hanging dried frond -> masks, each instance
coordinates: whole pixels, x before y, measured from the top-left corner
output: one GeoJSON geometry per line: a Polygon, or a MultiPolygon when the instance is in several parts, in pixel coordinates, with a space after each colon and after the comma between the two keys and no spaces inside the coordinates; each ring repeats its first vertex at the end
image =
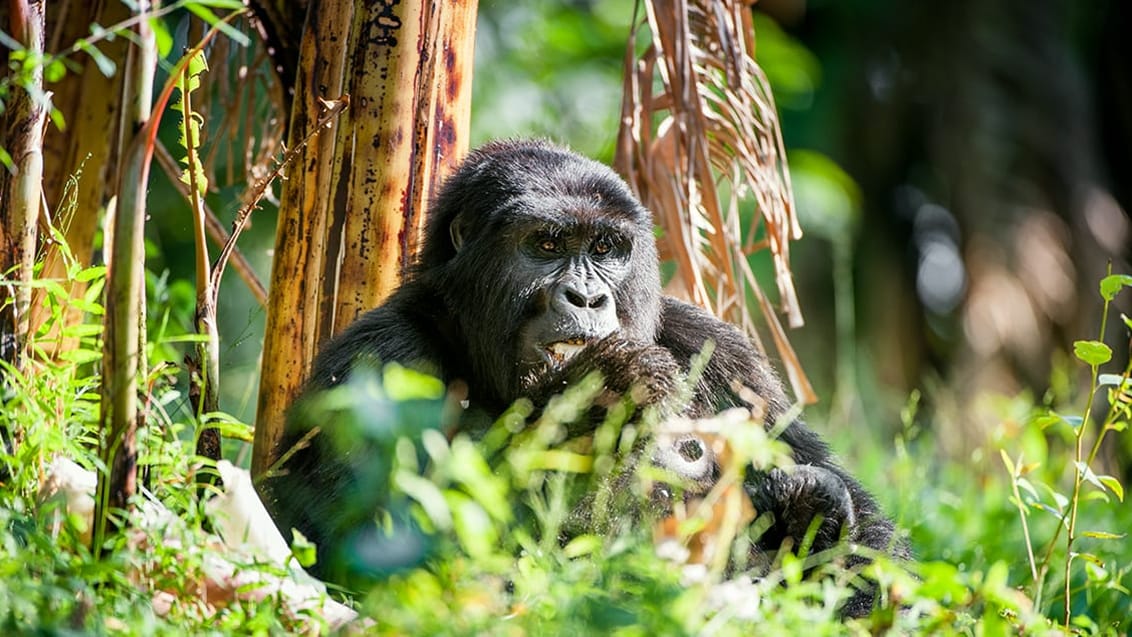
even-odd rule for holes
{"type": "Polygon", "coordinates": [[[636,30],[630,38],[626,53],[621,125],[617,151],[617,168],[656,218],[664,233],[659,242],[660,255],[679,266],[667,292],[690,300],[743,328],[762,349],[750,308],[756,305],[763,315],[797,397],[806,403],[817,400],[768,298],[758,286],[747,258],[758,250],[770,250],[781,308],[793,328],[803,324],[789,265],[789,242],[800,237],[778,117],[766,77],[753,58],[754,32],[748,3],[737,0],[644,0],[652,43],[638,59],[636,30]],[[753,198],[757,213],[744,225],[742,203],[753,198]]]}

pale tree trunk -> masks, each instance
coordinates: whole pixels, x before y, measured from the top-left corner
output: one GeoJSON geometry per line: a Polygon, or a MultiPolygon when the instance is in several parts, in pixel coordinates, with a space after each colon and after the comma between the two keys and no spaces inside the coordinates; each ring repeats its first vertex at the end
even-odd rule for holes
{"type": "MultiPolygon", "coordinates": [[[[118,70],[110,78],[103,75],[91,57],[85,54],[71,55],[70,62],[78,67],[47,87],[65,123],[64,131],[49,125],[44,138],[43,194],[47,206],[46,219],[60,231],[72,256],[80,266],[91,266],[95,235],[100,217],[117,179],[118,150],[112,141],[118,136],[123,76],[121,71],[129,41],[122,36],[93,43],[105,57],[117,64],[118,70]]],[[[48,52],[55,52],[89,34],[92,22],[108,27],[128,19],[131,15],[126,5],[116,0],[86,2],[68,1],[53,3],[48,17],[48,52]]],[[[53,325],[53,333],[39,341],[49,355],[74,348],[74,340],[58,336],[64,327],[78,323],[83,315],[79,309],[72,307],[65,312],[63,322],[53,325]]],[[[43,241],[43,268],[39,275],[43,279],[64,280],[68,269],[60,245],[43,241]]],[[[52,315],[43,300],[44,291],[34,290],[31,304],[30,327],[33,333],[52,315]]],[[[84,282],[67,282],[72,297],[81,297],[87,288],[84,282]]]]}
{"type": "MultiPolygon", "coordinates": [[[[427,203],[436,186],[467,150],[476,1],[449,0],[377,5],[359,0],[339,0],[311,3],[300,41],[289,131],[290,148],[307,138],[325,107],[323,101],[349,96],[349,107],[332,125],[332,129],[314,139],[288,168],[282,194],[271,281],[252,466],[253,475],[260,476],[278,458],[284,412],[301,387],[318,346],[364,311],[378,305],[397,285],[404,267],[412,260],[427,203]]],[[[277,33],[293,33],[277,25],[267,30],[277,33]]],[[[260,17],[271,13],[257,6],[260,17]]]]}
{"type": "MultiPolygon", "coordinates": [[[[137,460],[136,435],[142,415],[138,408],[139,374],[144,371],[145,324],[144,317],[144,227],[150,154],[146,150],[144,127],[151,115],[152,95],[157,56],[152,32],[144,19],[134,27],[134,41],[127,53],[121,97],[122,111],[119,140],[119,151],[122,161],[117,190],[118,204],[111,223],[112,235],[106,239],[110,255],[106,296],[100,424],[101,444],[100,454],[105,470],[99,473],[92,548],[98,554],[109,526],[108,512],[127,508],[129,497],[135,493],[137,460]]],[[[148,2],[139,3],[138,12],[148,11],[148,2]]]]}
{"type": "MultiPolygon", "coordinates": [[[[42,145],[47,106],[42,96],[43,72],[41,67],[34,67],[24,86],[14,85],[0,143],[12,157],[12,171],[4,170],[0,176],[0,275],[24,284],[30,281],[35,258],[38,215],[41,206],[43,165],[42,145]]],[[[4,286],[0,299],[0,356],[19,370],[23,361],[30,325],[31,288],[22,285],[4,286]]],[[[44,51],[44,3],[40,0],[13,0],[9,5],[10,30],[13,36],[34,57],[44,51]]]]}

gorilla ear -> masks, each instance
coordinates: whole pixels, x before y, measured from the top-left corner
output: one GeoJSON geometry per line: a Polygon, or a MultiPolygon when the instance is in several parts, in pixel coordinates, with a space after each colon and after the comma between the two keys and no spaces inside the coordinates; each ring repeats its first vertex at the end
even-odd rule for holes
{"type": "Polygon", "coordinates": [[[463,229],[460,222],[461,220],[458,215],[451,223],[449,227],[450,238],[453,246],[458,253],[464,244],[463,229]]]}

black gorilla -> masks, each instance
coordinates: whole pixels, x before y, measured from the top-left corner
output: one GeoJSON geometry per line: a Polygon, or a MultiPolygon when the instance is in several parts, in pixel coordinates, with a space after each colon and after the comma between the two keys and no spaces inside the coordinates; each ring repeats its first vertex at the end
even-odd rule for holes
{"type": "MultiPolygon", "coordinates": [[[[342,383],[361,359],[401,363],[439,376],[446,383],[464,382],[468,395],[460,425],[468,430],[490,422],[523,396],[537,407],[591,370],[600,370],[610,397],[632,390],[636,404],[700,418],[734,406],[747,406],[737,392],[741,384],[765,400],[766,422],[772,425],[790,405],[781,384],[765,359],[738,330],[689,304],[662,295],[650,215],[612,169],[542,141],[502,141],[474,151],[443,187],[430,213],[419,261],[398,290],[381,306],[365,314],[322,349],[313,366],[306,394],[342,383]],[[715,347],[686,404],[675,405],[691,361],[710,339],[715,347]]],[[[788,536],[799,542],[817,515],[823,519],[811,550],[827,549],[842,539],[904,557],[906,550],[872,498],[835,462],[825,444],[801,422],[792,422],[781,433],[799,465],[790,471],[750,472],[745,487],[759,513],[773,512],[775,521],[758,543],[772,551],[788,536]]],[[[297,528],[323,548],[340,540],[340,531],[325,521],[334,517],[344,479],[339,450],[317,435],[306,439],[284,466],[285,472],[261,485],[280,529],[297,528]]],[[[314,424],[293,407],[282,450],[303,439],[314,424]]],[[[868,611],[873,594],[861,590],[844,609],[854,615],[868,611]]],[[[697,453],[688,465],[704,464],[697,453]]]]}

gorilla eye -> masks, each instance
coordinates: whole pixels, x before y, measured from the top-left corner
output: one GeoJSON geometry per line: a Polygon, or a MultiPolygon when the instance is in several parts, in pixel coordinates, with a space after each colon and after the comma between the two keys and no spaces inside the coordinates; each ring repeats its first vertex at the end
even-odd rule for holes
{"type": "Polygon", "coordinates": [[[549,253],[553,253],[558,251],[558,243],[553,239],[548,238],[542,240],[539,244],[539,248],[543,251],[549,253]]]}
{"type": "Polygon", "coordinates": [[[597,255],[607,255],[614,249],[614,243],[609,237],[599,237],[594,243],[592,247],[593,253],[597,255]]]}

